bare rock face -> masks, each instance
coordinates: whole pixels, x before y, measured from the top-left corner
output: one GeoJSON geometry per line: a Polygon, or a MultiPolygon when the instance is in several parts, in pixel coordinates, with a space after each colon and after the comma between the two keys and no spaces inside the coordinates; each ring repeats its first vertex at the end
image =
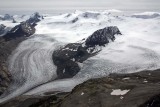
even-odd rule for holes
{"type": "Polygon", "coordinates": [[[6,26],[2,24],[0,24],[0,36],[4,35],[6,31],[6,29],[5,31],[6,26]]]}
{"type": "Polygon", "coordinates": [[[54,64],[57,66],[57,72],[58,78],[69,78],[75,76],[80,70],[80,66],[79,68],[78,63],[84,63],[82,62],[88,59],[88,58],[93,56],[97,54],[102,49],[96,49],[96,46],[104,46],[109,43],[110,40],[114,41],[115,39],[115,34],[122,34],[116,26],[109,26],[111,27],[106,27],[106,28],[95,31],[92,35],[87,38],[86,41],[77,43],[72,43],[68,44],[65,46],[59,49],[54,51],[52,56],[54,64]]]}
{"type": "Polygon", "coordinates": [[[114,41],[115,40],[115,36],[116,34],[120,34],[121,36],[121,33],[117,27],[115,26],[111,26],[109,27],[105,27],[107,28],[100,29],[96,31],[90,36],[89,36],[85,42],[85,45],[89,47],[92,47],[96,45],[102,46],[109,43],[109,41],[114,41]]]}
{"type": "Polygon", "coordinates": [[[17,38],[25,36],[23,37],[27,37],[35,33],[35,28],[34,27],[36,26],[33,26],[29,23],[25,22],[21,22],[21,23],[10,30],[7,34],[2,37],[7,41],[17,38]]]}
{"type": "Polygon", "coordinates": [[[38,12],[35,12],[26,22],[31,24],[31,25],[35,24],[43,19],[43,15],[42,17],[38,12]]]}

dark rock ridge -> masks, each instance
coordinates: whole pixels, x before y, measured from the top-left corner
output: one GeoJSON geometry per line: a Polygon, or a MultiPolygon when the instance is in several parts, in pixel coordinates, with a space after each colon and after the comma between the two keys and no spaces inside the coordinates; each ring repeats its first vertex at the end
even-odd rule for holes
{"type": "MultiPolygon", "coordinates": [[[[60,93],[55,95],[47,96],[49,97],[28,96],[22,95],[3,105],[0,106],[3,107],[11,107],[9,106],[16,107],[159,107],[160,103],[160,74],[160,70],[156,70],[152,71],[143,71],[135,73],[127,74],[111,74],[107,77],[94,79],[89,80],[77,86],[69,93],[60,93]],[[115,90],[119,90],[121,91],[114,94],[113,93],[114,89],[115,90]],[[125,90],[129,90],[123,94],[120,92],[123,91],[125,90]]],[[[53,93],[55,92],[51,93],[49,94],[55,94],[53,93]]]]}
{"type": "Polygon", "coordinates": [[[14,19],[12,15],[6,14],[2,17],[0,17],[0,20],[13,20],[14,19]]]}
{"type": "Polygon", "coordinates": [[[42,17],[38,12],[35,12],[26,22],[31,24],[32,25],[33,25],[42,20],[43,19],[43,15],[42,17]]]}
{"type": "Polygon", "coordinates": [[[85,18],[99,18],[97,17],[101,14],[99,13],[94,13],[90,12],[86,12],[81,15],[81,16],[85,18]]]}
{"type": "Polygon", "coordinates": [[[16,22],[13,16],[8,14],[6,14],[2,17],[0,17],[0,20],[6,21],[4,20],[12,21],[13,23],[17,23],[16,22]]]}
{"type": "Polygon", "coordinates": [[[15,38],[24,36],[27,37],[34,34],[35,32],[35,27],[39,21],[41,21],[43,18],[43,16],[39,16],[41,15],[37,12],[35,13],[27,20],[23,22],[22,22],[18,25],[11,29],[7,34],[2,37],[7,41],[11,39],[15,39],[15,38]]]}
{"type": "Polygon", "coordinates": [[[75,23],[80,19],[78,17],[74,18],[74,19],[69,22],[71,23],[75,23]]]}
{"type": "Polygon", "coordinates": [[[10,41],[9,40],[24,36],[27,37],[35,33],[35,28],[33,27],[36,27],[27,22],[21,22],[21,23],[13,28],[5,35],[3,37],[6,41],[10,41]]]}
{"type": "Polygon", "coordinates": [[[122,35],[118,28],[115,26],[110,26],[112,27],[108,27],[101,29],[100,29],[96,31],[90,36],[89,36],[85,42],[85,45],[88,47],[92,47],[97,45],[101,46],[105,46],[104,45],[109,43],[110,40],[113,41],[115,40],[115,35],[118,34],[122,35]]]}
{"type": "Polygon", "coordinates": [[[6,31],[6,26],[2,24],[0,24],[0,36],[4,35],[6,31]]]}
{"type": "MultiPolygon", "coordinates": [[[[11,81],[11,79],[12,79],[10,74],[7,68],[7,62],[8,58],[11,54],[14,49],[16,49],[17,45],[26,39],[30,36],[34,34],[35,32],[35,26],[37,22],[35,21],[34,23],[30,23],[30,21],[26,20],[28,21],[22,22],[18,25],[13,28],[4,35],[5,36],[0,37],[0,94],[2,94],[6,89],[11,81]]],[[[1,25],[2,29],[2,32],[5,26],[1,25]]],[[[33,22],[32,20],[31,22],[33,22]]]]}
{"type": "Polygon", "coordinates": [[[95,55],[102,49],[97,49],[96,45],[97,46],[104,46],[109,43],[110,40],[113,41],[115,40],[115,35],[118,34],[122,34],[116,26],[111,26],[103,29],[98,30],[95,32],[90,36],[84,42],[82,41],[78,43],[72,43],[68,44],[65,46],[59,49],[54,51],[52,56],[54,64],[57,66],[57,72],[58,78],[69,78],[75,76],[80,70],[80,66],[79,68],[78,63],[81,63],[90,57],[95,55]]]}

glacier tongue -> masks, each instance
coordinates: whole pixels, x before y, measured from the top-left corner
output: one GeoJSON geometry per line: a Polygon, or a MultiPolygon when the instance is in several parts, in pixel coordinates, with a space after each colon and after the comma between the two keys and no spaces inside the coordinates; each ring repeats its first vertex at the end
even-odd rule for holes
{"type": "Polygon", "coordinates": [[[121,15],[123,16],[115,16],[106,12],[77,12],[69,14],[64,14],[56,16],[47,16],[40,22],[38,24],[36,28],[37,29],[36,34],[27,40],[21,43],[17,49],[13,53],[10,58],[9,67],[11,73],[12,73],[14,81],[11,85],[8,91],[2,100],[0,98],[0,102],[2,102],[9,99],[24,93],[27,92],[26,95],[40,95],[46,92],[51,91],[64,91],[62,92],[71,91],[73,87],[91,78],[94,78],[106,76],[110,73],[126,73],[137,72],[141,70],[148,69],[155,69],[160,68],[160,30],[159,23],[160,19],[159,17],[146,19],[129,16],[121,15]],[[105,47],[103,47],[102,51],[97,55],[86,60],[81,66],[81,71],[74,77],[69,79],[65,79],[52,81],[56,76],[56,66],[53,65],[52,58],[52,52],[57,48],[64,44],[76,42],[85,38],[92,34],[92,33],[98,29],[106,27],[107,26],[118,26],[118,27],[122,33],[122,36],[117,36],[115,41],[109,44],[105,47]],[[74,23],[69,23],[74,19],[78,17],[78,20],[74,23]],[[87,18],[83,16],[87,16],[87,18]],[[44,84],[40,86],[40,84],[44,84]]]}

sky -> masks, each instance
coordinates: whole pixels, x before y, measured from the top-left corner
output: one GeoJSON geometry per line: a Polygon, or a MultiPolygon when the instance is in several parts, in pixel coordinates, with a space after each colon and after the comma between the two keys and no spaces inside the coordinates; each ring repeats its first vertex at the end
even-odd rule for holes
{"type": "Polygon", "coordinates": [[[19,11],[23,12],[28,11],[54,11],[71,10],[84,9],[88,10],[105,9],[118,9],[126,11],[131,10],[135,10],[152,11],[160,11],[160,0],[0,0],[0,13],[2,13],[6,11],[18,12],[19,11]]]}

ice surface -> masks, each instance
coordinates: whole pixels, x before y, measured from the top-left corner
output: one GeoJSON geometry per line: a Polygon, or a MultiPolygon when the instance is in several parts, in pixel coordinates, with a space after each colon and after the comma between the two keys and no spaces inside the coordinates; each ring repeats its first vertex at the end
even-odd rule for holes
{"type": "MultiPolygon", "coordinates": [[[[155,18],[141,18],[133,17],[133,15],[129,16],[122,15],[116,16],[111,14],[107,11],[89,11],[85,12],[81,11],[76,11],[73,13],[68,13],[55,16],[51,15],[47,15],[36,27],[36,34],[31,37],[20,44],[18,48],[14,51],[9,60],[9,66],[11,74],[13,75],[14,81],[11,85],[8,91],[4,94],[0,100],[2,102],[19,95],[25,93],[25,95],[43,95],[43,93],[51,91],[60,92],[67,92],[72,90],[76,85],[81,83],[91,78],[97,78],[101,77],[106,76],[110,73],[130,73],[148,69],[151,70],[160,68],[160,26],[159,28],[160,21],[160,17],[158,16],[155,18]],[[97,55],[86,60],[81,66],[81,70],[75,77],[68,79],[54,80],[56,77],[56,66],[53,65],[52,58],[52,52],[57,48],[65,44],[72,42],[76,42],[88,37],[95,31],[102,28],[107,26],[117,26],[120,30],[123,35],[117,35],[115,41],[110,43],[105,47],[103,47],[101,52],[97,55]],[[71,23],[75,18],[78,18],[77,22],[71,23]],[[84,17],[84,14],[87,15],[87,17],[84,17]]],[[[153,15],[147,13],[144,15],[153,15]]]]}

